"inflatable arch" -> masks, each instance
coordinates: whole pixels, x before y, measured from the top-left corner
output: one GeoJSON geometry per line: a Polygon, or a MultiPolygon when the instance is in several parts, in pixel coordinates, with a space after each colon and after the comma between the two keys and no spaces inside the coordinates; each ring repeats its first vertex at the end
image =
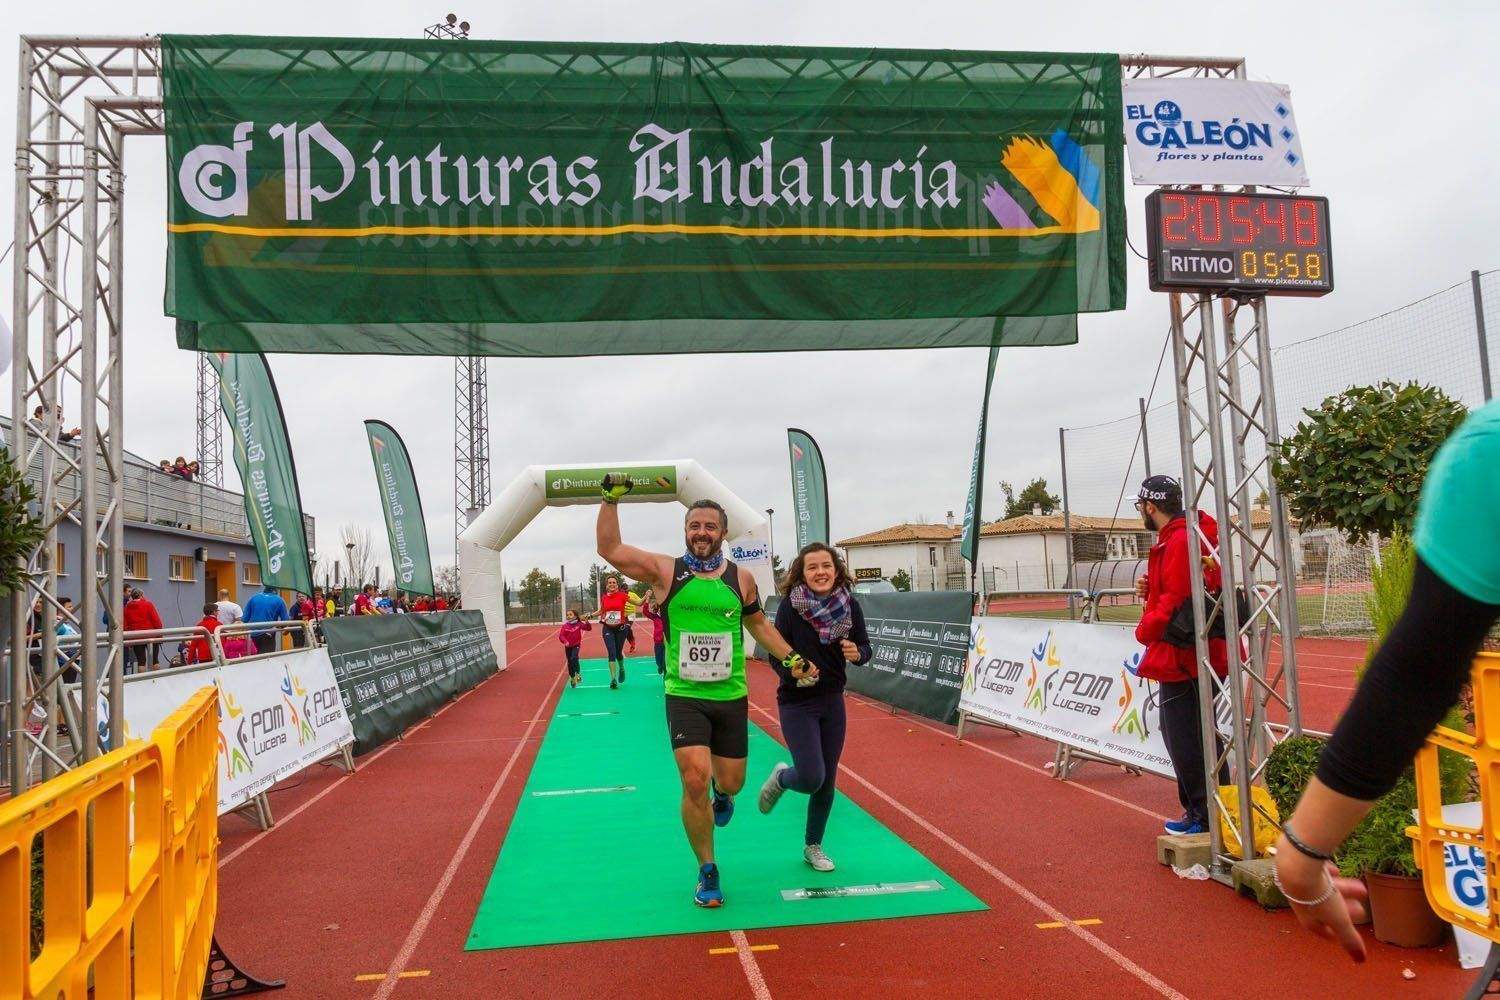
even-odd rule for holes
{"type": "Polygon", "coordinates": [[[609,473],[629,475],[637,485],[623,503],[676,502],[688,506],[700,499],[713,499],[727,511],[730,534],[723,549],[728,557],[751,571],[763,598],[774,590],[767,519],[692,459],[609,465],[530,466],[521,472],[461,534],[457,548],[464,608],[483,610],[489,636],[501,670],[507,667],[504,580],[502,568],[502,550],[547,507],[600,503],[600,480],[609,473]]]}

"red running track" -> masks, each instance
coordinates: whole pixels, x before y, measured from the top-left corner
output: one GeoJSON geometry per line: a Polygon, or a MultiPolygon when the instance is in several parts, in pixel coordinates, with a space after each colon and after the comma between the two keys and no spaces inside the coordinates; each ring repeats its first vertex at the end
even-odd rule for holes
{"type": "MultiPolygon", "coordinates": [[[[1071,783],[1054,782],[1043,768],[1050,744],[989,729],[960,745],[948,729],[855,697],[851,702],[849,739],[840,776],[841,790],[959,879],[992,907],[984,913],[478,952],[463,952],[465,937],[561,686],[562,663],[552,628],[534,627],[510,632],[511,668],[454,702],[399,741],[362,758],[355,776],[321,768],[272,793],[279,825],[262,834],[236,816],[222,820],[219,939],[254,974],[287,979],[292,997],[799,997],[803,996],[1084,997],[1453,997],[1472,977],[1457,968],[1452,947],[1408,952],[1371,942],[1371,962],[1356,967],[1324,942],[1300,932],[1287,912],[1267,913],[1216,884],[1180,880],[1154,860],[1154,844],[1161,818],[1175,814],[1175,791],[1167,782],[1090,764],[1071,783]]],[[[1336,713],[1354,674],[1347,647],[1318,647],[1327,687],[1315,711],[1336,713]]],[[[778,737],[771,673],[759,663],[751,667],[754,721],[778,737]]],[[[608,878],[617,846],[601,842],[596,853],[576,859],[578,878],[608,878]]],[[[684,845],[684,906],[692,863],[684,845]]],[[[828,846],[837,848],[837,808],[828,846]]],[[[584,655],[602,655],[594,636],[584,655]]]]}

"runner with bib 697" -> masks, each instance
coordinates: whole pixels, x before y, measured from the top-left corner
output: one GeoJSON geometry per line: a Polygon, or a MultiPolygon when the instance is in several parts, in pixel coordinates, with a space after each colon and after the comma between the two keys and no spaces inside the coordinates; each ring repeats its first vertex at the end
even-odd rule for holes
{"type": "Polygon", "coordinates": [[[666,711],[669,733],[682,785],[681,818],[699,866],[695,903],[714,908],[725,902],[714,854],[713,827],[727,825],[734,811],[733,795],[744,786],[748,748],[748,701],[743,633],[745,629],[796,677],[815,677],[818,671],[797,654],[763,614],[753,575],[725,558],[722,549],[729,527],[725,508],[711,500],[698,500],[686,510],[684,555],[677,558],[640,549],[622,543],[617,504],[634,486],[630,478],[606,475],[601,484],[602,499],[597,522],[597,553],[623,574],[649,584],[662,599],[660,611],[666,626],[666,711]]]}

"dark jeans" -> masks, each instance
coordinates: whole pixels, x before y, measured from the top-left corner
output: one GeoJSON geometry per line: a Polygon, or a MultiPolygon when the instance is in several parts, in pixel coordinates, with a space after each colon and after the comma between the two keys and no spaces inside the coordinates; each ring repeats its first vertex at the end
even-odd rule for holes
{"type": "Polygon", "coordinates": [[[127,666],[132,656],[137,667],[144,670],[153,665],[155,658],[154,654],[155,648],[154,644],[144,642],[131,648],[128,653],[132,655],[127,657],[127,666]]]}
{"type": "Polygon", "coordinates": [[[654,654],[656,663],[658,667],[658,671],[660,675],[665,675],[666,670],[665,647],[664,643],[660,642],[654,642],[654,654]]]}
{"type": "Polygon", "coordinates": [[[576,646],[566,646],[565,650],[568,676],[575,677],[580,675],[580,665],[579,661],[580,647],[576,646]]]}
{"type": "Polygon", "coordinates": [[[276,646],[277,633],[271,633],[267,633],[257,634],[253,636],[253,641],[258,653],[269,653],[275,650],[276,646]]]}
{"type": "MultiPolygon", "coordinates": [[[[1207,789],[1205,784],[1204,763],[1198,679],[1178,682],[1162,682],[1159,686],[1159,721],[1164,742],[1176,774],[1180,801],[1190,822],[1200,823],[1206,826],[1208,822],[1207,789]]],[[[1228,768],[1221,766],[1218,780],[1221,785],[1229,783],[1228,768]]]]}
{"type": "Polygon", "coordinates": [[[780,781],[784,788],[809,795],[805,837],[806,845],[821,844],[834,799],[836,774],[846,735],[846,713],[842,692],[834,692],[813,699],[778,705],[782,733],[793,760],[793,766],[781,773],[780,781]]]}
{"type": "Polygon", "coordinates": [[[304,631],[299,629],[291,632],[291,639],[293,648],[298,649],[304,648],[306,643],[306,636],[304,631]]]}

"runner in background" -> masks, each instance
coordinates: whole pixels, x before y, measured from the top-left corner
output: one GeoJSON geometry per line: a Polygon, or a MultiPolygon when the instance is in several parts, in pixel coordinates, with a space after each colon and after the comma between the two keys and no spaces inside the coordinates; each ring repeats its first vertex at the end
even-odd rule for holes
{"type": "Polygon", "coordinates": [[[779,722],[794,764],[777,763],[761,788],[758,805],[762,813],[769,813],[787,789],[809,795],[803,859],[818,872],[832,872],[836,866],[821,847],[835,795],[836,774],[846,735],[845,701],[846,663],[864,664],[873,655],[862,609],[852,593],[853,580],[839,555],[826,544],[815,542],[804,547],[789,568],[782,584],[783,600],[776,613],[776,629],[806,661],[818,668],[812,676],[799,677],[777,661],[770,662],[782,680],[777,691],[779,722]]]}
{"type": "Polygon", "coordinates": [[[583,620],[576,610],[568,610],[566,620],[559,630],[558,637],[564,648],[570,687],[576,687],[581,682],[581,672],[579,658],[583,632],[592,630],[592,625],[583,620]]]}
{"type": "Polygon", "coordinates": [[[1458,699],[1477,652],[1500,616],[1500,399],[1475,410],[1435,455],[1424,482],[1413,537],[1416,556],[1409,602],[1376,653],[1322,754],[1317,771],[1285,824],[1275,852],[1275,880],[1303,927],[1339,942],[1356,962],[1365,960],[1365,943],[1352,923],[1366,912],[1367,891],[1360,881],[1336,877],[1332,856],[1380,797],[1392,788],[1428,735],[1458,699]]]}
{"type": "Polygon", "coordinates": [[[687,509],[684,526],[684,554],[678,558],[639,549],[622,542],[617,502],[634,487],[630,479],[609,474],[601,482],[602,501],[597,520],[597,551],[614,568],[666,595],[661,609],[667,624],[666,722],[683,792],[680,809],[684,829],[699,866],[694,902],[701,907],[719,907],[725,902],[714,852],[714,827],[728,824],[733,814],[733,795],[743,787],[748,749],[748,690],[745,674],[744,631],[748,631],[772,655],[782,659],[795,677],[816,676],[816,668],[803,662],[762,613],[753,574],[725,558],[722,549],[730,526],[724,508],[713,500],[699,500],[687,509]]]}
{"type": "Polygon", "coordinates": [[[660,611],[654,601],[654,591],[650,591],[645,597],[640,609],[643,616],[651,622],[653,631],[653,649],[659,675],[665,676],[666,670],[665,647],[664,643],[665,625],[660,611]]]}
{"type": "Polygon", "coordinates": [[[624,646],[629,627],[626,615],[626,606],[631,595],[620,587],[619,579],[614,576],[606,576],[603,582],[604,591],[600,596],[598,610],[591,616],[600,619],[611,678],[610,689],[616,689],[625,680],[624,659],[624,646]]]}

